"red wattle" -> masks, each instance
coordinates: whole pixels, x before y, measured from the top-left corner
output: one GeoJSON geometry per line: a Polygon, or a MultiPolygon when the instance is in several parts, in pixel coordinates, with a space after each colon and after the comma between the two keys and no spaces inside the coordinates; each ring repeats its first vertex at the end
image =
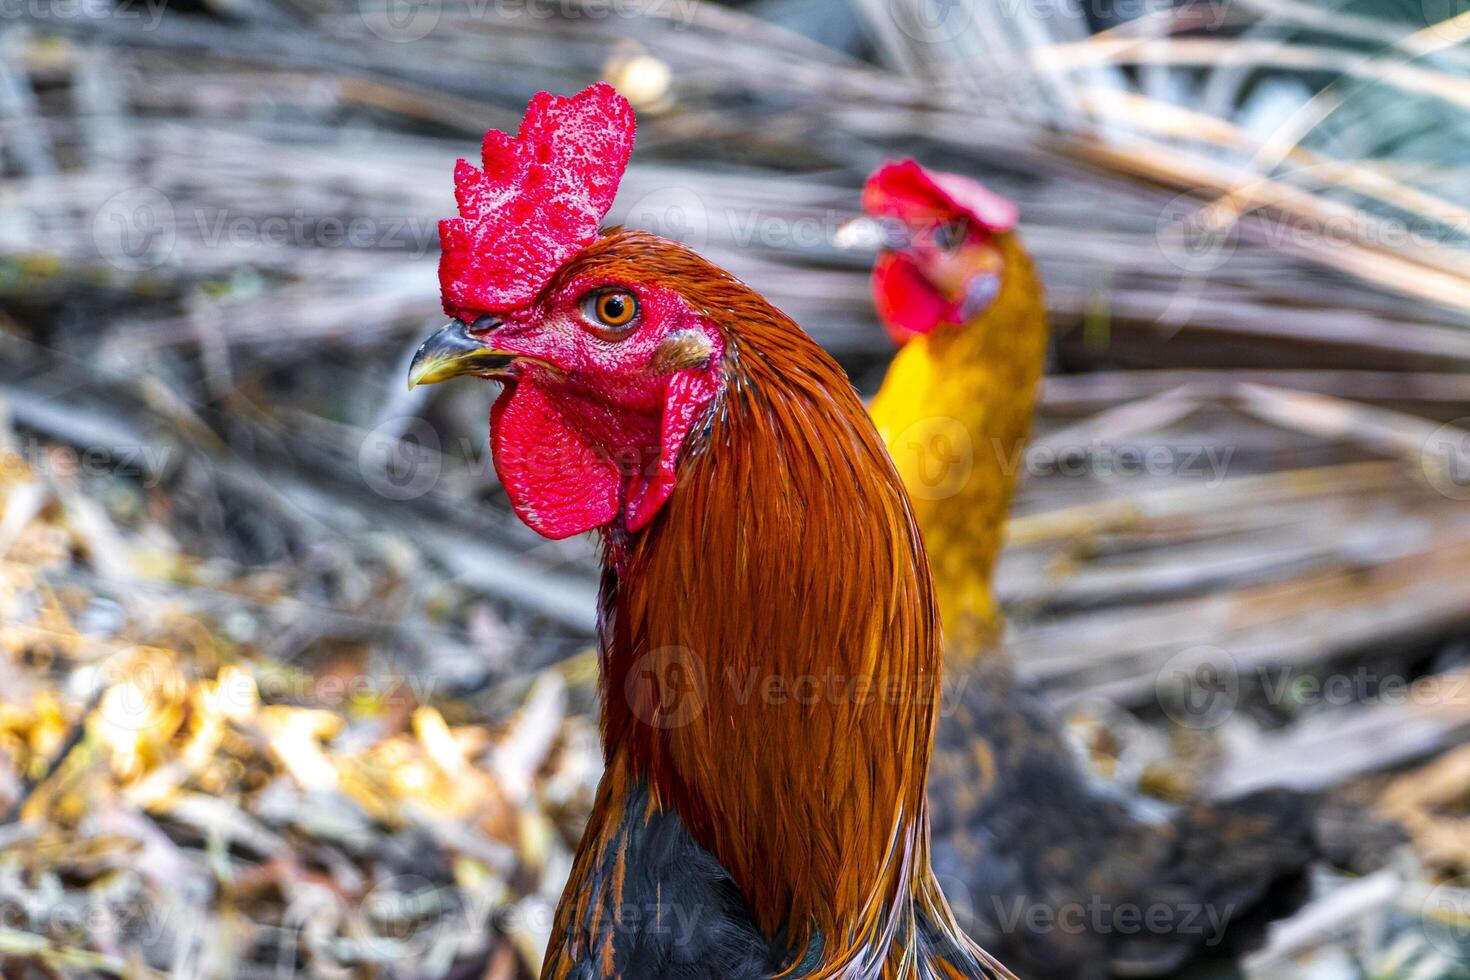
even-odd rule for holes
{"type": "Polygon", "coordinates": [[[943,298],[926,279],[908,256],[901,253],[885,252],[876,259],[871,280],[877,312],[894,340],[900,344],[915,336],[928,333],[942,322],[958,322],[960,317],[958,305],[943,298]]]}
{"type": "Polygon", "coordinates": [[[618,512],[623,476],[607,453],[600,452],[564,414],[562,409],[539,384],[523,381],[500,395],[491,409],[491,445],[495,468],[517,514],[530,528],[551,539],[566,538],[613,521],[618,512]]]}
{"type": "Polygon", "coordinates": [[[527,376],[498,398],[491,412],[491,443],[496,469],[518,516],[532,529],[549,538],[560,539],[615,522],[621,508],[624,526],[634,532],[649,523],[674,490],[681,453],[690,431],[719,390],[718,342],[710,366],[674,373],[663,387],[661,415],[635,421],[607,411],[606,406],[527,376]]]}

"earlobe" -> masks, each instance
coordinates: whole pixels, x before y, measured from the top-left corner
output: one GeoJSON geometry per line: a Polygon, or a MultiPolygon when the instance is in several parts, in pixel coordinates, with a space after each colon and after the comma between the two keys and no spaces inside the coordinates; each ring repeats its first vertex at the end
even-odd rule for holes
{"type": "Polygon", "coordinates": [[[689,369],[707,367],[713,357],[714,345],[707,335],[693,329],[674,331],[662,340],[655,350],[650,361],[650,369],[657,374],[670,374],[689,369]]]}
{"type": "Polygon", "coordinates": [[[673,374],[666,387],[660,433],[659,457],[651,471],[638,473],[629,484],[625,514],[627,529],[635,531],[646,525],[672,493],[676,483],[678,465],[691,431],[719,393],[721,348],[718,341],[696,330],[689,330],[670,335],[665,344],[681,334],[688,333],[699,340],[680,341],[679,347],[688,344],[687,355],[700,354],[702,361],[695,369],[687,367],[673,374]]]}

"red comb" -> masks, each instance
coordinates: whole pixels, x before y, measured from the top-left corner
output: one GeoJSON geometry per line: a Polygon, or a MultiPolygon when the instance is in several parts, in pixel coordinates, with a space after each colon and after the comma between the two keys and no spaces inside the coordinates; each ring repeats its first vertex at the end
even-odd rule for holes
{"type": "Polygon", "coordinates": [[[1017,206],[1011,201],[989,190],[977,181],[960,175],[928,170],[910,159],[884,165],[870,176],[863,190],[863,206],[870,214],[895,217],[906,222],[942,221],[963,214],[990,232],[1005,232],[1015,227],[1019,216],[1017,206]]]}
{"type": "Polygon", "coordinates": [[[612,203],[633,146],[636,125],[631,105],[607,83],[598,83],[567,99],[542,91],[531,99],[515,138],[494,129],[486,133],[482,147],[483,171],[460,159],[455,168],[455,191],[460,217],[440,221],[440,278],[445,312],[468,322],[483,314],[519,308],[535,296],[567,259],[596,238],[599,224],[612,203]]]}

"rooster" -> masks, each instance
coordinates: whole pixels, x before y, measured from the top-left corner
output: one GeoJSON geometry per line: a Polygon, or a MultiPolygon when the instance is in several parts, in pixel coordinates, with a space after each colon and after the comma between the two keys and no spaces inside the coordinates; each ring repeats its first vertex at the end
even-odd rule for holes
{"type": "Polygon", "coordinates": [[[482,170],[460,161],[454,176],[460,216],[441,224],[441,285],[450,323],[421,346],[410,369],[410,385],[469,374],[503,383],[490,414],[493,462],[517,515],[550,539],[596,531],[602,547],[599,643],[604,774],[557,913],[542,975],[552,978],[983,978],[1012,976],[960,931],[930,869],[925,791],[941,659],[939,625],[927,560],[904,488],[864,408],[839,367],[789,319],[748,287],[679,244],[641,232],[598,233],[633,145],[633,110],[603,83],[567,100],[542,93],[532,101],[517,136],[486,134],[482,170]]]}
{"type": "Polygon", "coordinates": [[[1041,697],[1016,684],[999,638],[1001,622],[990,585],[1046,353],[1047,325],[1040,279],[1015,230],[1017,207],[967,177],[928,171],[911,160],[879,168],[864,187],[864,206],[883,246],[873,269],[873,293],[880,317],[901,346],[870,409],[908,488],[933,562],[956,710],[940,721],[930,783],[936,867],[946,882],[958,882],[969,899],[965,925],[1029,977],[1155,976],[1170,972],[1197,952],[1212,947],[1280,882],[1289,882],[1315,854],[1311,800],[1286,791],[1267,791],[1216,806],[1192,805],[1168,820],[1144,820],[1129,803],[1090,785],[1061,735],[1061,725],[1041,697]]]}

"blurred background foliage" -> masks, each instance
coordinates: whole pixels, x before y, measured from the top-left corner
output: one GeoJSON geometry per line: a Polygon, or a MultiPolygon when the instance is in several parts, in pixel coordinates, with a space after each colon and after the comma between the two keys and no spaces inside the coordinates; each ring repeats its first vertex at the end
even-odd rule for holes
{"type": "Polygon", "coordinates": [[[545,543],[512,519],[487,460],[484,388],[403,390],[407,357],[438,318],[436,220],[452,212],[450,169],[491,128],[513,128],[530,94],[611,79],[639,106],[641,135],[612,219],[686,240],[791,312],[871,393],[891,353],[867,296],[868,253],[836,244],[868,169],[899,154],[974,176],[1021,203],[1024,234],[1046,277],[1056,345],[999,585],[1020,670],[1056,698],[1098,779],[1170,805],[1265,784],[1311,786],[1378,809],[1405,827],[1405,841],[1361,841],[1360,874],[1319,873],[1310,903],[1241,968],[1255,977],[1465,977],[1470,853],[1470,464],[1470,9],[1463,0],[751,0],[0,0],[0,809],[0,973],[17,977],[518,977],[533,975],[599,767],[590,682],[594,568],[587,542],[545,543]],[[1202,725],[1171,702],[1170,670],[1202,663],[1233,678],[1230,710],[1202,725]]]}

